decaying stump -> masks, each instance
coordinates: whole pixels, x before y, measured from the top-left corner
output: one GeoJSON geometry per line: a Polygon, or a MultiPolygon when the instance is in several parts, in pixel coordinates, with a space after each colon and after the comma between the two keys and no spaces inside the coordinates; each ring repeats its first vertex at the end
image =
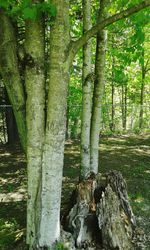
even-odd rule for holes
{"type": "Polygon", "coordinates": [[[107,174],[103,175],[99,174],[96,177],[92,174],[85,180],[79,183],[76,190],[76,200],[75,204],[70,211],[67,217],[67,225],[68,229],[72,234],[75,241],[77,249],[103,249],[111,249],[128,250],[133,249],[132,240],[134,230],[135,226],[135,219],[130,206],[126,189],[126,185],[124,180],[122,176],[119,172],[115,171],[111,171],[107,174]]]}

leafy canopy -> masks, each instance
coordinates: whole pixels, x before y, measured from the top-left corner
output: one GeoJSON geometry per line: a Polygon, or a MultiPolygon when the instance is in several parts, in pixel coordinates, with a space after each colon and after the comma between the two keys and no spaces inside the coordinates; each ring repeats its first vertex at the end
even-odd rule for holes
{"type": "Polygon", "coordinates": [[[50,0],[49,0],[46,2],[36,2],[34,3],[30,0],[0,0],[0,8],[2,8],[6,11],[8,15],[13,17],[14,18],[20,16],[24,19],[27,19],[36,20],[40,14],[45,13],[50,16],[53,17],[56,15],[56,7],[52,4],[50,0]]]}

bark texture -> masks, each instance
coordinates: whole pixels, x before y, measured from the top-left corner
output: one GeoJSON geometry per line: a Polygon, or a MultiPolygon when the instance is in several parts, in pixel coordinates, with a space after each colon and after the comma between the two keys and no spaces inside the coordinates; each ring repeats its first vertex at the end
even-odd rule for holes
{"type": "Polygon", "coordinates": [[[136,223],[132,210],[130,206],[126,189],[126,185],[121,174],[116,171],[112,171],[107,174],[103,175],[99,174],[100,175],[95,176],[91,174],[88,179],[83,181],[78,184],[76,192],[76,202],[69,214],[67,218],[69,231],[70,230],[75,238],[76,246],[80,249],[101,249],[103,246],[103,249],[120,249],[118,250],[134,249],[132,242],[133,234],[136,223]]]}
{"type": "MultiPolygon", "coordinates": [[[[83,58],[82,79],[82,117],[81,122],[82,120],[81,131],[81,178],[85,178],[86,174],[90,172],[90,134],[91,114],[91,102],[92,94],[91,96],[92,90],[91,85],[92,81],[91,76],[92,69],[90,68],[92,67],[91,62],[91,40],[90,40],[84,45],[83,50],[83,58]]],[[[83,33],[90,29],[92,25],[91,22],[91,1],[89,0],[84,0],[82,1],[83,7],[83,33]]]]}
{"type": "Polygon", "coordinates": [[[60,210],[61,198],[62,176],[63,166],[64,152],[64,148],[66,125],[66,114],[67,98],[67,94],[69,75],[69,66],[67,61],[66,63],[66,55],[67,49],[69,42],[69,12],[68,1],[60,0],[52,0],[53,4],[57,7],[57,13],[55,17],[51,28],[50,43],[50,54],[49,85],[48,102],[47,115],[46,132],[44,146],[42,169],[42,186],[41,203],[42,209],[40,227],[40,246],[51,246],[55,241],[59,239],[60,235],[60,210]]]}
{"type": "Polygon", "coordinates": [[[0,11],[0,64],[0,72],[3,78],[9,98],[10,101],[12,105],[17,125],[19,135],[22,146],[25,152],[26,152],[26,129],[25,108],[25,98],[23,89],[23,85],[22,85],[18,66],[17,49],[17,43],[16,41],[14,28],[11,21],[7,15],[1,10],[0,11]]]}
{"type": "Polygon", "coordinates": [[[26,54],[26,65],[25,80],[27,95],[26,107],[27,131],[27,157],[28,179],[28,193],[27,216],[27,242],[32,250],[33,249],[38,246],[39,230],[39,223],[41,214],[40,195],[41,189],[42,167],[43,142],[44,140],[45,118],[45,89],[44,66],[44,35],[43,24],[42,20],[33,21],[29,19],[26,23],[26,40],[25,44],[26,54]]]}
{"type": "MultiPolygon", "coordinates": [[[[98,156],[99,138],[100,128],[101,116],[101,112],[103,96],[105,80],[105,62],[106,50],[107,36],[107,32],[106,30],[102,30],[98,32],[97,39],[96,59],[95,64],[95,79],[94,86],[93,101],[92,112],[91,125],[90,152],[91,156],[90,161],[91,166],[90,167],[91,171],[95,173],[96,175],[98,172],[98,161],[99,157],[98,156]]],[[[101,0],[100,3],[99,22],[103,21],[106,16],[106,13],[105,8],[107,4],[108,3],[103,0],[101,0]]]]}
{"type": "MultiPolygon", "coordinates": [[[[144,62],[142,66],[141,64],[142,79],[141,82],[141,86],[140,101],[140,106],[139,121],[139,129],[141,130],[143,127],[143,115],[144,111],[143,110],[144,98],[145,82],[146,68],[144,64],[144,62]]],[[[144,48],[142,52],[143,62],[144,60],[144,48]]]]}
{"type": "MultiPolygon", "coordinates": [[[[114,76],[115,60],[114,55],[112,58],[112,71],[111,76],[112,74],[111,85],[111,109],[112,107],[111,116],[111,121],[110,128],[113,133],[115,130],[115,89],[114,76]]],[[[114,42],[113,39],[114,40],[112,35],[112,41],[113,42],[114,42]]],[[[112,48],[113,48],[113,44],[112,44],[112,48]]]]}

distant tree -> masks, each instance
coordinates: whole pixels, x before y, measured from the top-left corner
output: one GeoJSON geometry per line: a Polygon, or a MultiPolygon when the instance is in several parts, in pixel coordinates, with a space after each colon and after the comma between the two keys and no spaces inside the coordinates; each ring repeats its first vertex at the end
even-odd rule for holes
{"type": "Polygon", "coordinates": [[[9,99],[5,88],[5,104],[10,106],[7,107],[6,105],[5,112],[6,123],[7,137],[7,143],[10,145],[12,145],[16,143],[17,142],[19,142],[19,138],[18,133],[16,122],[13,111],[12,107],[11,107],[9,99]]]}

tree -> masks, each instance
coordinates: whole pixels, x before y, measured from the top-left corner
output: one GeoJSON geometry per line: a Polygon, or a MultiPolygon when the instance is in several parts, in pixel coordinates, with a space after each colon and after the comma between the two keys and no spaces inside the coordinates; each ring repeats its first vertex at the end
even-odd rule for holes
{"type": "Polygon", "coordinates": [[[26,34],[25,43],[25,54],[24,58],[26,67],[25,72],[25,83],[27,95],[26,107],[27,129],[27,154],[28,176],[28,209],[27,242],[29,245],[29,249],[39,249],[51,247],[60,236],[60,215],[61,193],[65,135],[66,118],[67,93],[69,78],[69,72],[74,57],[77,52],[92,36],[96,35],[98,31],[118,20],[127,17],[133,13],[150,5],[149,1],[144,1],[139,4],[106,19],[99,23],[99,22],[89,30],[80,38],[75,41],[70,42],[69,31],[69,8],[67,0],[53,0],[51,4],[46,2],[34,1],[23,1],[23,5],[17,9],[10,8],[9,2],[2,1],[2,7],[0,11],[0,19],[1,23],[0,32],[0,45],[3,50],[1,50],[0,70],[4,80],[11,103],[13,107],[22,144],[26,149],[26,128],[24,106],[25,108],[25,96],[18,66],[16,38],[11,19],[6,14],[12,14],[16,11],[24,15],[26,34]],[[50,38],[49,67],[48,73],[49,77],[49,84],[47,106],[45,104],[45,87],[44,60],[43,52],[45,44],[42,18],[43,12],[52,15],[51,22],[50,38]]]}
{"type": "Polygon", "coordinates": [[[144,101],[145,85],[145,80],[146,74],[147,74],[149,70],[148,66],[149,62],[149,60],[148,58],[146,62],[145,63],[144,56],[144,49],[143,47],[142,54],[140,62],[142,79],[141,80],[141,86],[140,101],[140,106],[139,121],[139,129],[141,130],[143,127],[143,110],[144,108],[143,109],[144,101]]]}
{"type": "Polygon", "coordinates": [[[5,104],[9,106],[5,108],[5,115],[6,121],[7,137],[7,143],[10,145],[12,145],[19,141],[18,132],[16,122],[12,108],[10,105],[10,100],[9,102],[8,96],[6,90],[5,88],[4,92],[5,98],[4,96],[5,100],[5,104]]]}
{"type": "Polygon", "coordinates": [[[21,80],[19,72],[18,64],[17,49],[17,44],[16,40],[14,27],[9,17],[4,13],[3,9],[0,9],[0,24],[1,22],[0,32],[1,36],[0,37],[0,70],[5,84],[9,99],[12,105],[17,125],[21,143],[24,150],[25,152],[26,150],[26,131],[25,110],[25,97],[21,80]]]}
{"type": "Polygon", "coordinates": [[[27,217],[27,243],[31,246],[38,245],[37,240],[37,235],[39,235],[39,217],[41,212],[40,209],[41,204],[37,197],[41,183],[41,178],[42,174],[41,170],[42,166],[42,160],[44,136],[45,118],[45,114],[44,110],[45,106],[45,87],[44,64],[45,66],[44,57],[44,48],[45,44],[44,37],[44,24],[41,16],[38,20],[26,20],[25,25],[25,45],[26,57],[25,80],[26,90],[27,94],[26,109],[26,117],[28,133],[27,134],[27,159],[28,181],[28,194],[27,217]]]}
{"type": "MultiPolygon", "coordinates": [[[[91,117],[92,97],[92,69],[91,60],[92,62],[91,53],[91,49],[92,49],[91,45],[91,40],[90,40],[84,45],[83,50],[83,67],[82,72],[83,70],[82,81],[82,116],[81,120],[82,124],[81,129],[81,177],[84,178],[90,171],[90,137],[91,117]]],[[[84,33],[90,29],[92,25],[91,20],[91,1],[87,0],[83,0],[83,25],[84,33]]]]}
{"type": "MultiPolygon", "coordinates": [[[[90,145],[90,170],[96,174],[98,173],[98,163],[99,157],[98,153],[100,128],[101,117],[101,113],[103,98],[104,89],[105,81],[105,63],[106,53],[107,35],[107,31],[104,29],[102,29],[98,32],[97,37],[96,57],[95,62],[95,78],[94,87],[93,100],[92,113],[91,124],[90,145]]],[[[100,8],[98,20],[101,22],[106,19],[107,15],[106,13],[107,1],[100,1],[100,8]]]]}

